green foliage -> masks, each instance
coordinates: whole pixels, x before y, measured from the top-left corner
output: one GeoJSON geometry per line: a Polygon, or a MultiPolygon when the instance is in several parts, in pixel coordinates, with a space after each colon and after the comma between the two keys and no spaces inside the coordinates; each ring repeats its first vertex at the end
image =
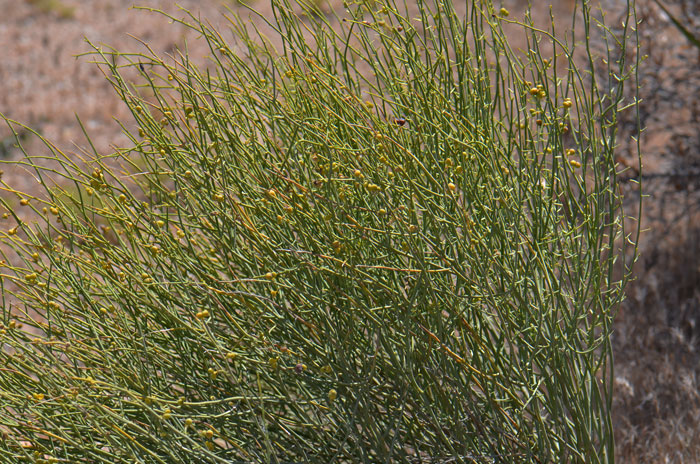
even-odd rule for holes
{"type": "Polygon", "coordinates": [[[471,3],[462,19],[448,2],[419,1],[410,13],[391,1],[353,2],[338,16],[327,16],[313,3],[273,0],[274,18],[266,18],[270,39],[236,16],[228,17],[236,40],[229,42],[195,17],[170,18],[198,31],[211,47],[210,65],[199,70],[184,53],[173,59],[95,49],[95,57],[140,127],[131,147],[77,161],[48,143],[53,168],[28,155],[23,162],[46,188],[46,198],[30,198],[3,185],[23,202],[14,209],[5,201],[11,225],[1,239],[17,253],[5,255],[0,426],[6,436],[0,447],[3,459],[32,462],[153,463],[200,462],[612,462],[610,324],[629,266],[615,172],[616,120],[623,102],[623,85],[635,72],[625,61],[631,11],[617,35],[595,22],[587,5],[582,6],[582,34],[557,37],[484,2],[471,3]],[[594,24],[609,41],[602,72],[589,40],[594,24]],[[512,49],[503,28],[507,22],[528,40],[525,53],[512,49]],[[32,208],[38,219],[34,225],[21,222],[17,208],[32,208]],[[575,55],[589,59],[585,73],[576,63],[575,55]],[[138,79],[126,81],[123,70],[139,71],[138,79]]]}
{"type": "Polygon", "coordinates": [[[44,13],[55,13],[59,18],[66,19],[70,19],[74,17],[75,13],[75,8],[67,5],[59,0],[24,0],[28,3],[36,7],[40,11],[44,13]]]}

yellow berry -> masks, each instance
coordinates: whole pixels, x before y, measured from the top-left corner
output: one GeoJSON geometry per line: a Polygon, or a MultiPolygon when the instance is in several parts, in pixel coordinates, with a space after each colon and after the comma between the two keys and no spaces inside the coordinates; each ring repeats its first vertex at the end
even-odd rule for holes
{"type": "Polygon", "coordinates": [[[506,17],[509,16],[509,11],[505,8],[501,8],[499,12],[500,16],[506,17]]]}
{"type": "Polygon", "coordinates": [[[29,204],[29,200],[27,199],[23,199],[19,201],[22,206],[25,206],[29,204]]]}
{"type": "Polygon", "coordinates": [[[449,184],[448,182],[448,189],[453,192],[456,190],[456,186],[455,184],[450,182],[449,184]]]}
{"type": "Polygon", "coordinates": [[[573,160],[569,160],[570,165],[576,168],[580,168],[582,166],[580,162],[577,161],[572,159],[573,160]]]}
{"type": "Polygon", "coordinates": [[[332,402],[336,400],[337,396],[338,395],[336,390],[335,389],[331,389],[328,393],[328,398],[330,402],[332,402]]]}

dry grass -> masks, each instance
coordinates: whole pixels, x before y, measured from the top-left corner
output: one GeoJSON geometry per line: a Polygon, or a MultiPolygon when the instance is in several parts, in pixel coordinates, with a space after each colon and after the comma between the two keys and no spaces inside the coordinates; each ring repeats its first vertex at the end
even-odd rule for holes
{"type": "MultiPolygon", "coordinates": [[[[0,94],[0,111],[8,117],[26,123],[62,148],[75,151],[74,144],[86,144],[75,118],[77,113],[90,131],[98,150],[107,151],[111,145],[125,144],[127,139],[120,135],[121,129],[112,119],[128,120],[128,112],[104,78],[100,70],[85,58],[75,58],[90,49],[83,39],[88,36],[94,43],[103,43],[122,49],[139,49],[139,43],[129,35],[146,40],[159,54],[171,53],[194,35],[177,25],[170,25],[160,16],[130,9],[131,1],[64,0],[60,2],[27,1],[13,2],[12,8],[4,8],[3,26],[0,30],[0,43],[13,45],[6,49],[0,69],[0,79],[3,83],[3,90],[0,94]],[[60,13],[72,9],[71,16],[60,13]]],[[[215,19],[222,3],[214,0],[185,0],[177,3],[215,19]]],[[[8,149],[14,141],[5,125],[0,128],[0,157],[17,156],[8,149]]],[[[167,1],[147,1],[147,5],[175,11],[175,3],[167,1]]],[[[204,51],[196,48],[202,45],[191,39],[194,55],[204,55],[204,51]]],[[[31,187],[29,179],[23,185],[18,183],[17,188],[31,187]]],[[[43,150],[38,143],[29,149],[43,150]]],[[[24,179],[23,175],[18,172],[15,176],[24,179]]]]}
{"type": "MultiPolygon", "coordinates": [[[[637,280],[628,287],[628,297],[617,318],[614,342],[617,389],[615,401],[616,438],[620,462],[641,463],[700,463],[700,264],[700,97],[700,50],[692,46],[675,28],[669,18],[651,1],[642,1],[638,8],[643,21],[643,53],[649,55],[642,72],[642,117],[646,132],[643,141],[644,157],[644,189],[648,196],[644,205],[643,222],[646,231],[640,244],[642,258],[636,268],[637,280]]],[[[700,36],[700,6],[697,0],[666,2],[670,9],[696,36],[700,36]]]]}
{"type": "MultiPolygon", "coordinates": [[[[615,413],[619,462],[637,463],[700,463],[700,351],[700,197],[700,51],[692,48],[651,0],[639,0],[639,10],[643,18],[644,52],[651,58],[644,64],[643,117],[647,130],[644,138],[646,203],[643,218],[647,231],[640,246],[643,256],[637,266],[637,280],[628,287],[628,298],[620,311],[616,325],[615,346],[617,386],[615,413]]],[[[13,8],[6,8],[0,42],[12,44],[12,53],[5,54],[0,73],[4,91],[0,93],[0,111],[12,119],[23,120],[64,149],[85,143],[73,113],[77,112],[94,137],[98,151],[126,142],[112,118],[128,120],[126,109],[112,92],[98,68],[73,56],[87,50],[83,36],[124,49],[135,49],[138,43],[126,34],[142,38],[161,54],[171,52],[193,36],[159,16],[128,10],[131,1],[64,0],[60,2],[13,2],[13,8]],[[57,4],[61,9],[45,7],[57,4]]],[[[700,36],[700,6],[698,0],[668,0],[672,11],[700,36]]],[[[211,0],[182,0],[178,3],[209,18],[216,18],[222,2],[211,0]]],[[[20,190],[29,191],[31,179],[19,171],[6,173],[20,190]]],[[[0,156],[13,157],[6,127],[0,128],[0,156]]],[[[143,1],[150,6],[174,10],[172,1],[143,1]]],[[[189,40],[190,54],[197,55],[198,43],[189,40]]],[[[623,146],[621,162],[627,157],[623,146]]]]}

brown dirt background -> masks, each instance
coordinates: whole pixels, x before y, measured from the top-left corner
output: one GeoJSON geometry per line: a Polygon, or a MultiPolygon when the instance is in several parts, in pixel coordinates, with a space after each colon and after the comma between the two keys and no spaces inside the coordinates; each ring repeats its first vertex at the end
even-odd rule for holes
{"type": "MultiPolygon", "coordinates": [[[[699,463],[700,455],[700,49],[692,47],[653,0],[638,0],[642,53],[648,56],[641,69],[644,168],[642,175],[645,198],[642,220],[644,230],[639,245],[642,256],[635,268],[635,280],[627,288],[627,299],[619,310],[613,338],[616,368],[614,407],[618,461],[624,463],[699,463]]],[[[205,57],[206,50],[195,34],[157,14],[130,9],[132,0],[0,0],[0,57],[0,112],[34,128],[66,152],[77,152],[87,144],[74,115],[79,114],[99,152],[128,142],[115,120],[129,121],[129,114],[89,57],[75,57],[91,49],[84,38],[122,50],[137,51],[144,49],[131,35],[146,41],[158,54],[170,54],[187,42],[191,56],[205,57]]],[[[700,37],[700,0],[665,0],[669,9],[695,36],[700,37]]],[[[224,4],[237,9],[236,2],[216,0],[181,0],[177,3],[222,28],[224,4]]],[[[621,139],[618,161],[623,164],[634,164],[634,150],[628,139],[635,126],[631,117],[620,125],[621,139]]],[[[31,192],[37,188],[34,179],[22,171],[5,167],[5,177],[15,189],[31,192]]],[[[7,126],[0,127],[0,158],[15,159],[19,156],[7,126]]],[[[177,13],[175,2],[141,0],[138,4],[177,13]]],[[[628,169],[621,182],[622,191],[634,193],[636,172],[628,169]]],[[[557,13],[567,13],[571,1],[553,1],[557,13]]],[[[26,146],[33,155],[46,151],[40,144],[31,142],[26,146]]],[[[517,11],[523,4],[518,0],[503,1],[504,6],[517,11]]],[[[638,204],[628,199],[626,206],[634,216],[638,204]]],[[[267,2],[252,2],[257,10],[269,9],[267,2]]]]}

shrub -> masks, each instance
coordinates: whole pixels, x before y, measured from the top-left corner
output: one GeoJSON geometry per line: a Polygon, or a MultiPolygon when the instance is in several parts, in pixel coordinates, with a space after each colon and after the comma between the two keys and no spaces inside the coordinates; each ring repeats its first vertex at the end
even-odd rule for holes
{"type": "Polygon", "coordinates": [[[138,132],[125,130],[134,146],[77,160],[46,141],[51,163],[28,153],[24,162],[45,188],[46,197],[30,197],[3,185],[20,203],[3,200],[10,223],[2,239],[15,253],[5,255],[0,421],[5,437],[0,448],[5,459],[35,462],[614,462],[610,413],[612,372],[609,329],[629,266],[614,160],[617,115],[625,104],[623,85],[635,72],[627,61],[626,39],[634,30],[629,9],[620,29],[613,32],[594,20],[587,1],[580,9],[584,34],[561,36],[534,26],[528,15],[520,22],[486,2],[471,2],[462,20],[449,2],[420,2],[409,12],[391,0],[350,2],[338,17],[313,3],[272,0],[274,18],[261,17],[272,39],[234,15],[228,17],[236,39],[230,41],[192,15],[170,18],[198,31],[211,48],[210,64],[198,69],[184,52],[170,60],[150,54],[124,54],[95,47],[95,57],[138,124],[138,132]],[[594,51],[589,32],[594,24],[609,41],[602,63],[594,51]],[[504,25],[526,33],[526,52],[511,49],[504,25]],[[31,208],[38,219],[32,224],[21,222],[19,208],[31,208]],[[124,69],[140,75],[127,81],[124,69]]]}

